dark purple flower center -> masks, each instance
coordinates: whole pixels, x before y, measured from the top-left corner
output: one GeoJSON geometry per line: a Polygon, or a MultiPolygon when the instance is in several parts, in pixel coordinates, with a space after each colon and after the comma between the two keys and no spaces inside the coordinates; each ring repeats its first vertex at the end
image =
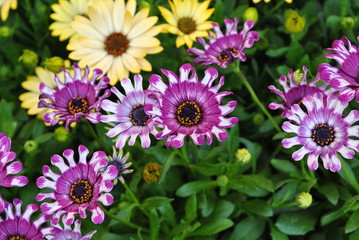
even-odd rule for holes
{"type": "Polygon", "coordinates": [[[18,235],[14,236],[7,237],[9,238],[6,240],[27,240],[27,238],[22,237],[18,235]]]}
{"type": "Polygon", "coordinates": [[[115,56],[119,56],[121,55],[128,49],[129,45],[129,40],[121,33],[113,33],[107,37],[105,41],[105,50],[110,54],[115,56]]]}
{"type": "Polygon", "coordinates": [[[236,53],[234,54],[238,53],[236,49],[232,48],[228,48],[222,51],[218,54],[218,60],[223,63],[224,62],[229,61],[233,61],[233,59],[231,53],[236,53]]]}
{"type": "Polygon", "coordinates": [[[144,106],[143,104],[139,104],[139,105],[134,106],[131,111],[129,116],[133,125],[140,126],[145,126],[147,122],[151,117],[151,115],[147,115],[144,110],[144,106]]]}
{"type": "Polygon", "coordinates": [[[183,17],[185,18],[181,18],[178,22],[178,29],[184,33],[185,34],[189,34],[195,31],[196,29],[196,25],[195,21],[192,20],[194,19],[187,17],[183,17]]]}
{"type": "Polygon", "coordinates": [[[81,97],[76,97],[78,98],[72,98],[70,102],[68,104],[68,111],[73,115],[80,112],[84,113],[87,112],[88,108],[88,101],[85,99],[81,97]]]}
{"type": "Polygon", "coordinates": [[[201,110],[197,103],[193,101],[185,101],[177,107],[176,116],[177,119],[181,125],[188,126],[188,127],[193,126],[199,124],[200,121],[203,115],[201,110]]]}
{"type": "Polygon", "coordinates": [[[93,189],[92,185],[86,180],[80,179],[78,181],[74,182],[71,186],[70,192],[69,194],[72,200],[77,203],[80,204],[89,202],[92,199],[93,195],[93,189]]]}
{"type": "Polygon", "coordinates": [[[334,133],[333,127],[330,127],[326,124],[318,124],[320,125],[316,125],[315,129],[313,129],[312,134],[312,140],[317,143],[317,144],[322,146],[327,145],[328,145],[334,140],[335,136],[334,137],[335,131],[334,133]]]}

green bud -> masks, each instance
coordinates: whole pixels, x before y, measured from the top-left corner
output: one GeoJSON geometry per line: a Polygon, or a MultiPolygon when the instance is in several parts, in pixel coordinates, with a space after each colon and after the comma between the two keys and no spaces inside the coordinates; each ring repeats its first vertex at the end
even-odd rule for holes
{"type": "Polygon", "coordinates": [[[218,186],[223,187],[225,187],[227,185],[228,181],[228,177],[224,175],[222,175],[217,178],[217,182],[218,186]]]}
{"type": "Polygon", "coordinates": [[[55,129],[54,133],[54,137],[56,141],[61,142],[67,142],[69,138],[70,134],[69,131],[67,131],[65,127],[59,127],[55,129]]]}
{"type": "Polygon", "coordinates": [[[19,61],[23,63],[25,65],[29,67],[35,67],[37,65],[39,58],[38,60],[38,55],[33,51],[28,49],[24,49],[23,52],[23,54],[19,57],[19,61]]]}
{"type": "Polygon", "coordinates": [[[298,207],[303,208],[307,208],[311,205],[312,201],[312,195],[310,193],[306,192],[302,192],[300,193],[296,196],[296,200],[298,207]]]}
{"type": "Polygon", "coordinates": [[[258,113],[256,113],[253,118],[253,123],[258,126],[264,123],[265,119],[263,115],[264,114],[258,113]]]}
{"type": "Polygon", "coordinates": [[[36,141],[32,140],[29,140],[25,142],[24,145],[24,149],[27,153],[31,153],[37,150],[38,148],[38,143],[36,141]]]}
{"type": "Polygon", "coordinates": [[[64,60],[60,57],[55,56],[55,57],[50,58],[46,58],[44,62],[43,63],[44,67],[49,71],[54,72],[60,72],[62,67],[64,67],[64,60]]]}
{"type": "Polygon", "coordinates": [[[237,150],[235,156],[237,160],[243,164],[245,164],[249,162],[251,158],[251,154],[248,149],[244,148],[242,148],[237,150]]]}
{"type": "Polygon", "coordinates": [[[255,23],[257,22],[258,18],[258,12],[256,8],[254,7],[250,7],[246,9],[243,14],[243,20],[246,21],[251,20],[255,23]]]}
{"type": "Polygon", "coordinates": [[[341,20],[341,26],[345,29],[352,29],[354,27],[355,23],[355,19],[352,17],[343,17],[341,20]]]}
{"type": "Polygon", "coordinates": [[[305,19],[301,16],[295,11],[291,10],[290,10],[285,13],[286,16],[285,27],[290,33],[297,33],[301,32],[304,28],[305,24],[305,19]]]}
{"type": "Polygon", "coordinates": [[[0,37],[5,38],[9,37],[11,34],[11,29],[7,26],[4,26],[0,27],[0,37]]]}

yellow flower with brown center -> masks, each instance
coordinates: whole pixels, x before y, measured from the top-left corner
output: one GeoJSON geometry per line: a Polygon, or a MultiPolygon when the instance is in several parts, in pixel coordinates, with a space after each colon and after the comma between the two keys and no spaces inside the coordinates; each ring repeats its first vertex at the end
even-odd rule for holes
{"type": "Polygon", "coordinates": [[[144,58],[149,54],[160,53],[163,49],[160,45],[160,41],[155,37],[161,30],[161,26],[153,26],[158,22],[158,17],[154,16],[149,17],[150,8],[143,8],[136,13],[136,0],[128,0],[126,4],[124,0],[102,0],[88,7],[87,13],[88,17],[76,16],[71,26],[81,35],[77,39],[71,38],[67,48],[68,50],[72,51],[69,56],[71,59],[78,60],[81,68],[87,65],[91,68],[99,68],[109,77],[113,86],[117,81],[129,76],[129,72],[136,73],[140,73],[141,70],[148,71],[152,71],[152,65],[144,58]]]}
{"type": "Polygon", "coordinates": [[[178,35],[176,42],[176,47],[179,47],[185,44],[190,48],[192,47],[193,41],[196,41],[196,37],[208,37],[207,29],[208,30],[212,28],[211,21],[206,20],[211,16],[215,9],[213,8],[208,9],[209,3],[210,5],[210,0],[206,0],[203,2],[198,2],[198,0],[174,0],[173,2],[169,0],[171,11],[161,6],[158,7],[162,15],[168,24],[162,24],[163,32],[167,32],[173,34],[178,35]]]}
{"type": "Polygon", "coordinates": [[[17,0],[0,0],[0,6],[1,10],[0,14],[1,18],[2,21],[6,21],[8,17],[10,9],[14,9],[13,10],[17,9],[17,0]]]}
{"type": "Polygon", "coordinates": [[[162,165],[161,165],[157,163],[149,163],[145,165],[145,169],[143,171],[143,179],[148,183],[159,182],[161,175],[162,169],[162,165]]]}

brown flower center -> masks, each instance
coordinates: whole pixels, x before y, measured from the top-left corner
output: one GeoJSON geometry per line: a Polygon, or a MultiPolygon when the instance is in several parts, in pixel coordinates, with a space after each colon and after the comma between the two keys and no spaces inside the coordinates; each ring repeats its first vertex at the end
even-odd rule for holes
{"type": "Polygon", "coordinates": [[[68,104],[68,111],[73,115],[80,112],[84,113],[87,112],[89,106],[88,105],[88,101],[85,99],[81,97],[74,98],[74,96],[71,101],[68,104]]]}
{"type": "Polygon", "coordinates": [[[18,235],[14,236],[7,237],[9,238],[6,240],[27,240],[27,238],[21,237],[18,235]]]}
{"type": "Polygon", "coordinates": [[[193,101],[185,101],[177,107],[176,117],[180,124],[181,124],[188,127],[193,126],[199,124],[200,121],[203,115],[201,110],[197,103],[193,101]]]}
{"type": "Polygon", "coordinates": [[[105,50],[110,54],[115,56],[119,56],[121,55],[128,49],[129,45],[129,40],[121,33],[113,33],[107,37],[105,41],[105,50]]]}
{"type": "Polygon", "coordinates": [[[76,203],[80,204],[89,202],[92,199],[93,195],[93,188],[87,180],[79,179],[78,181],[74,182],[71,186],[70,192],[69,194],[72,200],[76,203]]]}
{"type": "Polygon", "coordinates": [[[143,104],[139,104],[139,105],[134,106],[131,111],[129,116],[133,125],[140,126],[145,126],[147,122],[151,117],[151,116],[146,114],[144,110],[144,106],[143,104]]]}
{"type": "Polygon", "coordinates": [[[316,125],[315,129],[313,129],[312,134],[312,140],[317,143],[317,144],[322,146],[327,145],[328,145],[334,140],[335,136],[334,137],[335,131],[334,133],[333,127],[330,127],[326,124],[318,124],[320,125],[316,125]]]}
{"type": "Polygon", "coordinates": [[[230,61],[232,60],[231,53],[238,53],[238,51],[236,49],[232,48],[228,48],[222,51],[218,54],[218,60],[223,63],[223,62],[230,61]]]}
{"type": "Polygon", "coordinates": [[[196,23],[191,19],[193,18],[185,17],[183,18],[181,18],[178,22],[178,29],[182,31],[185,34],[189,34],[195,31],[196,29],[196,23]]]}

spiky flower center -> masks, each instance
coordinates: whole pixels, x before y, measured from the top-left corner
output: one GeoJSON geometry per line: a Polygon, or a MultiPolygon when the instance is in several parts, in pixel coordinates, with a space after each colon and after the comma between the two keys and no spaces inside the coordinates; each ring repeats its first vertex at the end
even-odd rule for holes
{"type": "Polygon", "coordinates": [[[235,53],[235,54],[239,52],[236,49],[232,48],[226,48],[226,49],[221,51],[218,55],[218,60],[223,63],[224,62],[231,60],[231,53],[235,53]]]}
{"type": "Polygon", "coordinates": [[[161,165],[157,163],[149,163],[145,165],[145,169],[143,171],[143,176],[144,180],[148,183],[157,182],[159,182],[161,175],[162,169],[162,165],[161,165]]]}
{"type": "Polygon", "coordinates": [[[79,179],[78,181],[74,182],[71,186],[70,192],[69,194],[72,200],[76,203],[80,204],[89,202],[92,199],[93,195],[93,187],[87,180],[79,179]]]}
{"type": "Polygon", "coordinates": [[[142,104],[137,104],[139,105],[134,106],[131,111],[129,116],[133,125],[140,126],[145,126],[147,122],[151,117],[151,115],[147,115],[144,110],[144,105],[142,104]]]}
{"type": "Polygon", "coordinates": [[[328,145],[333,141],[335,137],[333,127],[330,127],[326,124],[320,124],[316,125],[312,132],[312,140],[315,142],[319,145],[324,146],[324,145],[328,145]]]}
{"type": "Polygon", "coordinates": [[[200,121],[203,115],[201,110],[197,103],[193,101],[185,101],[177,107],[176,116],[176,117],[180,124],[181,124],[188,127],[193,126],[199,124],[200,121]]]}
{"type": "Polygon", "coordinates": [[[74,96],[71,101],[68,104],[68,111],[73,115],[80,112],[84,113],[87,112],[89,106],[88,105],[88,101],[85,99],[81,97],[74,98],[74,96]]]}
{"type": "Polygon", "coordinates": [[[121,55],[128,49],[129,45],[129,40],[121,33],[113,33],[108,36],[107,37],[105,41],[105,50],[110,54],[115,56],[119,56],[121,55]]]}
{"type": "Polygon", "coordinates": [[[22,237],[18,235],[14,236],[7,237],[9,238],[6,240],[27,240],[27,238],[22,237]]]}
{"type": "Polygon", "coordinates": [[[196,25],[195,21],[192,20],[194,19],[187,17],[183,17],[185,18],[181,18],[178,22],[178,29],[184,33],[185,34],[189,34],[195,31],[196,29],[196,25]]]}

